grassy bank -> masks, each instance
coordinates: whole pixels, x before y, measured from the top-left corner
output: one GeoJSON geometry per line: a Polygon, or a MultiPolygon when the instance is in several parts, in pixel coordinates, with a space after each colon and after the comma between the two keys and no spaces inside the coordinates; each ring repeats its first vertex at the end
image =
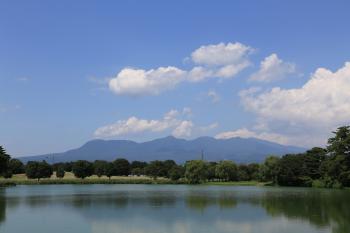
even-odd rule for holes
{"type": "Polygon", "coordinates": [[[206,185],[216,185],[233,186],[265,186],[270,184],[268,182],[250,181],[232,181],[228,182],[214,181],[210,181],[212,182],[207,182],[203,184],[206,185]]]}
{"type": "MultiPolygon", "coordinates": [[[[187,184],[183,181],[173,181],[169,179],[165,178],[159,178],[155,180],[149,177],[143,176],[132,176],[128,177],[116,176],[109,178],[104,176],[100,177],[95,176],[91,176],[84,179],[80,179],[75,177],[72,173],[66,172],[64,178],[57,178],[54,173],[51,178],[40,179],[39,181],[35,179],[29,179],[23,174],[18,174],[9,179],[0,178],[0,187],[18,185],[36,185],[59,184],[187,184]]],[[[214,185],[237,186],[262,186],[269,184],[256,181],[244,181],[226,182],[222,182],[217,181],[213,182],[207,182],[202,185],[214,185]]]]}
{"type": "Polygon", "coordinates": [[[82,179],[77,178],[71,173],[67,172],[64,178],[58,178],[54,175],[50,178],[40,179],[39,181],[35,179],[29,179],[23,174],[18,174],[9,179],[0,178],[0,186],[21,185],[35,185],[58,184],[179,184],[184,182],[178,181],[171,181],[170,179],[160,178],[155,180],[149,177],[141,176],[139,177],[135,176],[129,177],[115,176],[110,178],[103,176],[102,177],[92,176],[82,179]]]}
{"type": "MultiPolygon", "coordinates": [[[[165,178],[158,178],[155,180],[149,177],[145,176],[113,176],[110,180],[107,176],[98,177],[95,175],[88,177],[84,179],[76,178],[71,172],[66,172],[64,178],[57,178],[54,173],[50,178],[40,179],[39,181],[35,179],[29,179],[23,174],[17,174],[12,177],[13,178],[7,179],[0,177],[0,187],[6,187],[18,185],[39,185],[62,184],[188,184],[185,180],[173,181],[169,179],[165,178]]],[[[203,185],[234,186],[274,186],[272,182],[246,181],[231,181],[227,182],[221,181],[211,181],[200,184],[203,185]]],[[[350,186],[343,189],[350,190],[350,186]]]]}

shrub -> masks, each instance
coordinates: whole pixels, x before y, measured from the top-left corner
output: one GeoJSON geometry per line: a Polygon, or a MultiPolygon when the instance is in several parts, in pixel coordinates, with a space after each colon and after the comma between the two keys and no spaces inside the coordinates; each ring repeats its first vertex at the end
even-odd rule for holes
{"type": "Polygon", "coordinates": [[[340,189],[343,188],[342,182],[341,184],[339,181],[335,180],[332,185],[332,188],[340,189]]]}
{"type": "Polygon", "coordinates": [[[61,166],[57,168],[56,175],[57,178],[63,178],[65,174],[64,168],[61,166]]]}
{"type": "Polygon", "coordinates": [[[316,179],[318,180],[314,180],[312,183],[312,187],[317,188],[325,188],[326,186],[325,182],[322,180],[316,179]]]}
{"type": "Polygon", "coordinates": [[[339,180],[342,185],[346,187],[350,187],[350,171],[345,171],[347,172],[342,172],[339,176],[339,180]]]}

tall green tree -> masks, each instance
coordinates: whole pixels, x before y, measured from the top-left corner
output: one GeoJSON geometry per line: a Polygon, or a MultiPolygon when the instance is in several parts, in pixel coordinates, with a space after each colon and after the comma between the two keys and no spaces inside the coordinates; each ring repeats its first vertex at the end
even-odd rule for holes
{"type": "Polygon", "coordinates": [[[146,175],[147,175],[153,178],[153,179],[157,179],[159,177],[165,177],[166,173],[165,175],[163,167],[163,162],[158,160],[155,160],[150,162],[145,169],[146,175]]]}
{"type": "Polygon", "coordinates": [[[326,150],[322,148],[318,147],[315,147],[310,150],[306,151],[306,152],[303,156],[303,172],[302,170],[303,175],[309,177],[314,180],[316,179],[320,179],[322,175],[321,166],[321,165],[324,161],[326,158],[326,150]]]}
{"type": "Polygon", "coordinates": [[[323,170],[327,170],[327,176],[331,178],[334,181],[338,181],[344,186],[350,186],[350,126],[344,126],[339,128],[334,132],[334,136],[329,139],[327,149],[329,153],[329,156],[323,165],[323,170]]]}
{"type": "Polygon", "coordinates": [[[76,177],[79,178],[83,179],[92,175],[93,175],[93,165],[92,163],[85,160],[79,160],[75,162],[74,163],[72,169],[73,172],[76,177]]]}
{"type": "Polygon", "coordinates": [[[63,166],[61,165],[62,166],[58,166],[56,172],[56,177],[59,178],[63,178],[65,175],[65,171],[63,166]]]}
{"type": "Polygon", "coordinates": [[[105,174],[109,179],[116,174],[115,169],[115,167],[113,163],[112,162],[108,162],[106,165],[105,170],[105,174]]]}
{"type": "Polygon", "coordinates": [[[215,170],[216,170],[217,162],[209,162],[208,164],[207,177],[207,178],[210,182],[210,180],[214,180],[218,178],[216,175],[215,170]]]}
{"type": "Polygon", "coordinates": [[[9,162],[9,168],[13,174],[21,174],[25,172],[25,167],[23,163],[18,159],[11,159],[9,162]]]}
{"type": "Polygon", "coordinates": [[[250,180],[250,177],[248,165],[244,164],[240,164],[238,167],[237,175],[237,179],[241,181],[246,181],[250,180]]]}
{"type": "Polygon", "coordinates": [[[234,162],[225,160],[226,161],[221,161],[217,164],[216,169],[216,176],[223,180],[228,181],[236,181],[238,178],[238,170],[237,166],[234,162]]]}
{"type": "Polygon", "coordinates": [[[260,172],[259,174],[260,168],[260,164],[256,163],[251,163],[249,164],[248,165],[248,170],[249,176],[249,180],[254,180],[256,181],[260,179],[260,172]]]}
{"type": "Polygon", "coordinates": [[[38,181],[42,178],[49,178],[51,177],[53,173],[53,169],[52,166],[45,161],[40,162],[36,161],[29,161],[26,166],[26,176],[30,179],[38,179],[38,181]]]}
{"type": "Polygon", "coordinates": [[[115,168],[115,175],[118,176],[127,176],[129,175],[131,170],[129,161],[125,159],[120,158],[113,161],[113,164],[115,168]]]}
{"type": "Polygon", "coordinates": [[[170,179],[174,181],[178,180],[184,176],[185,171],[183,166],[175,165],[177,166],[172,166],[172,167],[169,171],[168,175],[170,179]]]}
{"type": "Polygon", "coordinates": [[[272,181],[275,183],[277,183],[277,178],[279,167],[279,162],[280,158],[276,156],[271,155],[266,158],[264,162],[261,166],[260,168],[261,178],[264,181],[272,181]]]}
{"type": "Polygon", "coordinates": [[[175,161],[173,160],[165,160],[163,163],[162,169],[162,173],[163,173],[165,177],[170,178],[170,172],[173,167],[177,167],[177,165],[175,161]]]}
{"type": "Polygon", "coordinates": [[[7,174],[7,172],[9,168],[9,164],[10,156],[6,153],[5,149],[1,146],[0,147],[0,176],[3,176],[6,172],[7,174]]]}
{"type": "Polygon", "coordinates": [[[95,160],[93,164],[94,170],[94,174],[98,176],[99,178],[104,175],[105,175],[106,171],[106,167],[108,163],[108,162],[101,160],[95,160]]]}
{"type": "Polygon", "coordinates": [[[327,148],[328,152],[332,155],[339,155],[350,156],[350,126],[342,126],[337,129],[333,134],[335,134],[333,137],[329,138],[328,142],[328,146],[327,148]]]}
{"type": "Polygon", "coordinates": [[[185,164],[185,177],[190,184],[196,184],[201,183],[206,181],[208,176],[208,164],[205,162],[201,160],[190,160],[192,161],[187,161],[185,164]]]}
{"type": "Polygon", "coordinates": [[[278,165],[279,165],[278,169],[277,180],[279,185],[288,186],[307,186],[312,184],[306,184],[304,179],[303,168],[303,163],[304,161],[303,154],[287,154],[280,159],[278,165]]]}

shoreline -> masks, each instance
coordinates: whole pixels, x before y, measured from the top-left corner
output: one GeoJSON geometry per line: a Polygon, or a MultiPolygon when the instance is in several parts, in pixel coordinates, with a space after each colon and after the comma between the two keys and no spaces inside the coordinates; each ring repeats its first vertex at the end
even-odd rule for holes
{"type": "MultiPolygon", "coordinates": [[[[74,178],[60,179],[43,179],[39,180],[33,179],[0,179],[0,187],[6,187],[20,185],[61,185],[67,184],[78,185],[101,184],[148,184],[152,185],[156,184],[161,185],[192,185],[183,180],[174,181],[167,179],[161,178],[156,180],[149,178],[128,178],[124,177],[122,178],[115,178],[109,179],[105,178],[81,179],[74,178]]],[[[270,184],[265,182],[251,181],[245,181],[223,182],[212,181],[210,182],[206,182],[197,185],[203,186],[207,185],[224,186],[267,186],[270,184]]]]}

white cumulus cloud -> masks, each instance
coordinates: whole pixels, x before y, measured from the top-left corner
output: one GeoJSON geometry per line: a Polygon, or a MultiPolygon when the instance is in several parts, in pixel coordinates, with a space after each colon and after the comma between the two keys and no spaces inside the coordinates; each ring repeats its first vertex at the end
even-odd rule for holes
{"type": "Polygon", "coordinates": [[[350,123],[350,62],[346,62],[344,66],[335,72],[324,68],[320,68],[315,71],[307,82],[301,88],[287,89],[283,89],[278,87],[266,92],[261,92],[245,90],[240,93],[242,103],[246,110],[256,114],[260,125],[263,125],[273,132],[282,132],[290,138],[290,142],[297,143],[304,145],[311,145],[324,144],[331,131],[335,129],[336,127],[350,123]]]}
{"type": "Polygon", "coordinates": [[[109,87],[114,93],[124,95],[156,95],[163,91],[173,88],[179,83],[185,79],[186,72],[178,68],[169,66],[170,67],[162,67],[155,69],[148,70],[127,68],[121,70],[117,76],[109,81],[109,87]]]}
{"type": "Polygon", "coordinates": [[[235,130],[222,132],[216,135],[215,138],[220,139],[227,139],[236,137],[247,138],[256,138],[264,140],[276,142],[282,144],[288,144],[288,138],[282,135],[274,133],[262,132],[258,132],[252,131],[246,128],[243,128],[235,130]]]}
{"type": "Polygon", "coordinates": [[[199,82],[211,78],[219,78],[223,79],[227,78],[231,78],[235,76],[244,69],[250,65],[250,61],[248,60],[248,56],[254,49],[240,43],[218,43],[220,44],[203,46],[194,51],[191,56],[192,60],[196,65],[187,71],[173,66],[163,67],[148,70],[131,68],[125,68],[120,71],[116,77],[110,79],[108,84],[110,90],[119,95],[139,96],[146,95],[157,95],[165,91],[173,88],[182,82],[199,82]]]}
{"type": "Polygon", "coordinates": [[[278,58],[277,54],[271,54],[271,55],[267,57],[262,61],[260,65],[260,69],[250,77],[249,81],[264,82],[270,82],[283,79],[289,75],[290,75],[296,72],[295,64],[291,63],[285,62],[279,58],[278,58]]]}
{"type": "Polygon", "coordinates": [[[187,137],[191,136],[193,126],[194,126],[192,122],[190,121],[184,120],[186,121],[183,121],[173,130],[172,135],[176,137],[187,137]]]}
{"type": "Polygon", "coordinates": [[[242,44],[237,42],[238,43],[226,43],[228,44],[221,43],[214,45],[210,45],[202,46],[194,51],[191,55],[192,60],[196,63],[199,64],[211,66],[222,66],[235,64],[239,64],[243,63],[247,61],[247,55],[254,50],[248,46],[242,44]]]}
{"type": "Polygon", "coordinates": [[[120,120],[114,123],[109,125],[103,126],[95,130],[94,136],[98,138],[103,138],[134,135],[146,132],[151,132],[155,133],[159,132],[163,132],[167,130],[173,130],[173,135],[177,137],[187,137],[191,136],[192,128],[194,126],[192,122],[188,120],[184,120],[181,118],[186,117],[190,114],[191,110],[189,108],[185,108],[182,112],[176,110],[172,110],[165,114],[162,119],[141,119],[133,116],[125,120],[120,120]]]}

